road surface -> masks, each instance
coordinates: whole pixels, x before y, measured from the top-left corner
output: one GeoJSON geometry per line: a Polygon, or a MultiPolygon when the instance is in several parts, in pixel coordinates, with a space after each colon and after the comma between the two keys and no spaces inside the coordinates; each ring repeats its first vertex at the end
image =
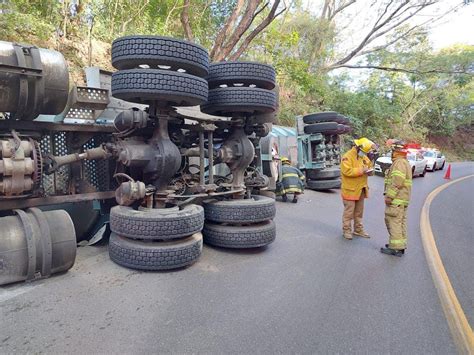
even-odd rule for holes
{"type": "MultiPolygon", "coordinates": [[[[420,210],[428,193],[443,183],[444,172],[435,172],[414,180],[413,201],[409,210],[409,249],[403,259],[381,254],[378,249],[388,240],[383,221],[383,178],[375,177],[370,178],[371,196],[366,205],[365,223],[371,239],[344,240],[341,235],[342,204],[338,192],[326,193],[307,191],[297,205],[277,203],[277,240],[265,249],[239,252],[205,246],[202,257],[195,265],[183,270],[161,273],[142,273],[119,267],[109,260],[106,247],[85,247],[79,249],[76,264],[68,273],[29,284],[19,284],[0,289],[0,353],[24,352],[63,353],[297,353],[430,353],[447,354],[456,352],[425,258],[419,231],[420,210]]],[[[472,310],[473,281],[472,236],[472,184],[470,190],[470,198],[466,198],[466,186],[474,181],[470,179],[445,191],[432,203],[433,230],[448,272],[463,306],[472,310]]],[[[452,178],[474,173],[474,163],[453,164],[452,178]]]]}

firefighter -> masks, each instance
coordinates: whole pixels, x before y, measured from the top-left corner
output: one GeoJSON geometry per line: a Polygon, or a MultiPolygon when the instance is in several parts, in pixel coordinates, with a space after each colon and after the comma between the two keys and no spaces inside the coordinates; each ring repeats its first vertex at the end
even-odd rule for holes
{"type": "Polygon", "coordinates": [[[304,190],[304,184],[305,176],[300,170],[295,167],[291,166],[291,163],[289,159],[285,157],[281,157],[282,169],[281,181],[278,185],[277,191],[277,195],[282,196],[283,203],[288,200],[287,193],[293,194],[293,198],[292,202],[297,204],[298,197],[304,190]]]}
{"type": "Polygon", "coordinates": [[[390,140],[386,143],[392,148],[392,165],[385,173],[385,185],[384,192],[386,208],[385,209],[385,221],[389,236],[389,243],[380,249],[382,253],[401,257],[407,247],[407,209],[410,201],[412,182],[412,170],[407,158],[407,151],[405,142],[398,140],[390,140]]]}
{"type": "Polygon", "coordinates": [[[364,238],[370,238],[369,234],[365,231],[362,223],[364,207],[364,199],[368,197],[368,176],[373,175],[372,162],[373,157],[376,151],[376,144],[366,138],[354,139],[354,146],[347,152],[343,156],[341,162],[341,193],[344,205],[343,220],[343,237],[352,241],[353,235],[364,238]],[[354,221],[354,229],[352,229],[352,221],[354,221]]]}

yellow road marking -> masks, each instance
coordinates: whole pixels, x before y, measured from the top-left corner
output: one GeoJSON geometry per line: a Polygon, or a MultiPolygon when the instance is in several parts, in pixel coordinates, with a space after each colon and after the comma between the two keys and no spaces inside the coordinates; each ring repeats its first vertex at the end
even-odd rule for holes
{"type": "Polygon", "coordinates": [[[439,298],[455,343],[460,354],[474,354],[474,333],[458,300],[444,267],[436,245],[429,219],[429,211],[431,203],[438,194],[445,189],[455,183],[474,177],[474,175],[470,175],[455,180],[438,187],[428,195],[421,212],[420,224],[422,241],[426,257],[439,298]]]}

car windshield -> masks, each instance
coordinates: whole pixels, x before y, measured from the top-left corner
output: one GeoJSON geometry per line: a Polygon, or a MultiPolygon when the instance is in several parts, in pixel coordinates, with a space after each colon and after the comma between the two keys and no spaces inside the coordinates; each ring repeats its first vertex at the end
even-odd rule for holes
{"type": "Polygon", "coordinates": [[[436,157],[436,154],[434,152],[428,151],[430,152],[426,152],[422,155],[425,157],[432,158],[436,157]]]}

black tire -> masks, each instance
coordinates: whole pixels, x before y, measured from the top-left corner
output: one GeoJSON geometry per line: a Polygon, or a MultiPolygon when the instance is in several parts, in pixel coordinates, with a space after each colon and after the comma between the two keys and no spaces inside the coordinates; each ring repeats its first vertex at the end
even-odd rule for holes
{"type": "Polygon", "coordinates": [[[346,116],[340,115],[339,114],[340,118],[337,122],[344,125],[349,125],[350,123],[350,121],[346,116]]]}
{"type": "Polygon", "coordinates": [[[134,240],[119,236],[115,233],[111,233],[109,244],[109,255],[112,261],[122,266],[133,269],[154,271],[180,268],[194,263],[200,256],[202,252],[203,242],[203,238],[201,233],[194,234],[187,238],[174,241],[162,242],[140,241],[134,240]]]}
{"type": "Polygon", "coordinates": [[[426,165],[425,167],[422,174],[421,173],[421,177],[425,177],[427,170],[426,165]]]}
{"type": "Polygon", "coordinates": [[[112,58],[112,64],[116,69],[120,70],[137,68],[142,65],[147,65],[151,68],[158,68],[158,66],[170,66],[170,69],[175,71],[179,69],[186,70],[187,73],[201,77],[207,76],[209,68],[209,56],[206,49],[196,44],[167,37],[153,36],[128,36],[119,38],[113,41],[111,50],[112,58]]]}
{"type": "Polygon", "coordinates": [[[176,106],[191,106],[198,105],[207,101],[208,93],[208,86],[206,80],[189,74],[157,69],[131,69],[118,71],[112,74],[112,95],[119,99],[136,103],[147,103],[154,100],[166,101],[176,106]]]}
{"type": "Polygon", "coordinates": [[[415,177],[415,167],[412,167],[412,177],[415,177]]]}
{"type": "Polygon", "coordinates": [[[250,62],[221,62],[217,63],[212,63],[209,68],[209,74],[207,78],[209,84],[209,88],[213,89],[221,85],[234,86],[237,84],[242,84],[245,86],[254,85],[259,88],[271,90],[275,87],[276,78],[275,70],[272,66],[260,63],[250,62]]]}
{"type": "Polygon", "coordinates": [[[332,134],[329,132],[337,132],[338,130],[338,124],[335,122],[326,122],[322,123],[318,123],[306,125],[304,128],[304,132],[308,134],[322,133],[326,134],[332,134]]]}
{"type": "Polygon", "coordinates": [[[440,169],[440,170],[444,170],[445,165],[445,161],[444,161],[440,169]]]}
{"type": "Polygon", "coordinates": [[[340,188],[341,184],[341,180],[339,179],[330,179],[328,180],[308,180],[307,183],[307,188],[314,190],[324,190],[335,189],[340,188]]]}
{"type": "Polygon", "coordinates": [[[348,126],[349,125],[344,125],[344,134],[350,133],[352,131],[352,127],[348,126]]]}
{"type": "Polygon", "coordinates": [[[166,209],[134,210],[133,208],[125,206],[114,206],[110,212],[110,226],[111,230],[119,235],[133,239],[154,240],[164,240],[177,239],[197,233],[202,230],[204,222],[204,211],[202,207],[197,205],[188,205],[181,210],[173,209],[166,209]]]}
{"type": "Polygon", "coordinates": [[[432,172],[435,172],[437,170],[436,167],[436,163],[434,163],[432,170],[432,172]]]}
{"type": "Polygon", "coordinates": [[[310,114],[303,116],[303,122],[307,124],[311,124],[323,122],[335,122],[339,115],[338,113],[331,111],[327,112],[323,112],[310,114]]]}
{"type": "Polygon", "coordinates": [[[248,226],[236,226],[215,224],[206,222],[203,230],[204,242],[211,245],[228,248],[253,248],[265,246],[273,242],[276,236],[276,230],[275,223],[272,221],[265,222],[248,226]]]}
{"type": "Polygon", "coordinates": [[[311,180],[325,180],[338,178],[341,176],[340,169],[341,168],[329,168],[321,170],[311,169],[307,169],[306,172],[307,178],[311,180]]]}
{"type": "Polygon", "coordinates": [[[253,195],[251,199],[218,201],[214,200],[210,201],[204,201],[203,204],[206,220],[222,223],[253,223],[266,221],[274,218],[276,213],[275,200],[269,197],[253,195]]]}
{"type": "Polygon", "coordinates": [[[209,90],[208,100],[205,104],[201,105],[202,112],[213,115],[224,116],[229,116],[233,113],[248,113],[253,114],[270,113],[275,111],[277,104],[277,97],[275,92],[263,89],[244,87],[230,87],[226,88],[218,88],[209,90]]]}

